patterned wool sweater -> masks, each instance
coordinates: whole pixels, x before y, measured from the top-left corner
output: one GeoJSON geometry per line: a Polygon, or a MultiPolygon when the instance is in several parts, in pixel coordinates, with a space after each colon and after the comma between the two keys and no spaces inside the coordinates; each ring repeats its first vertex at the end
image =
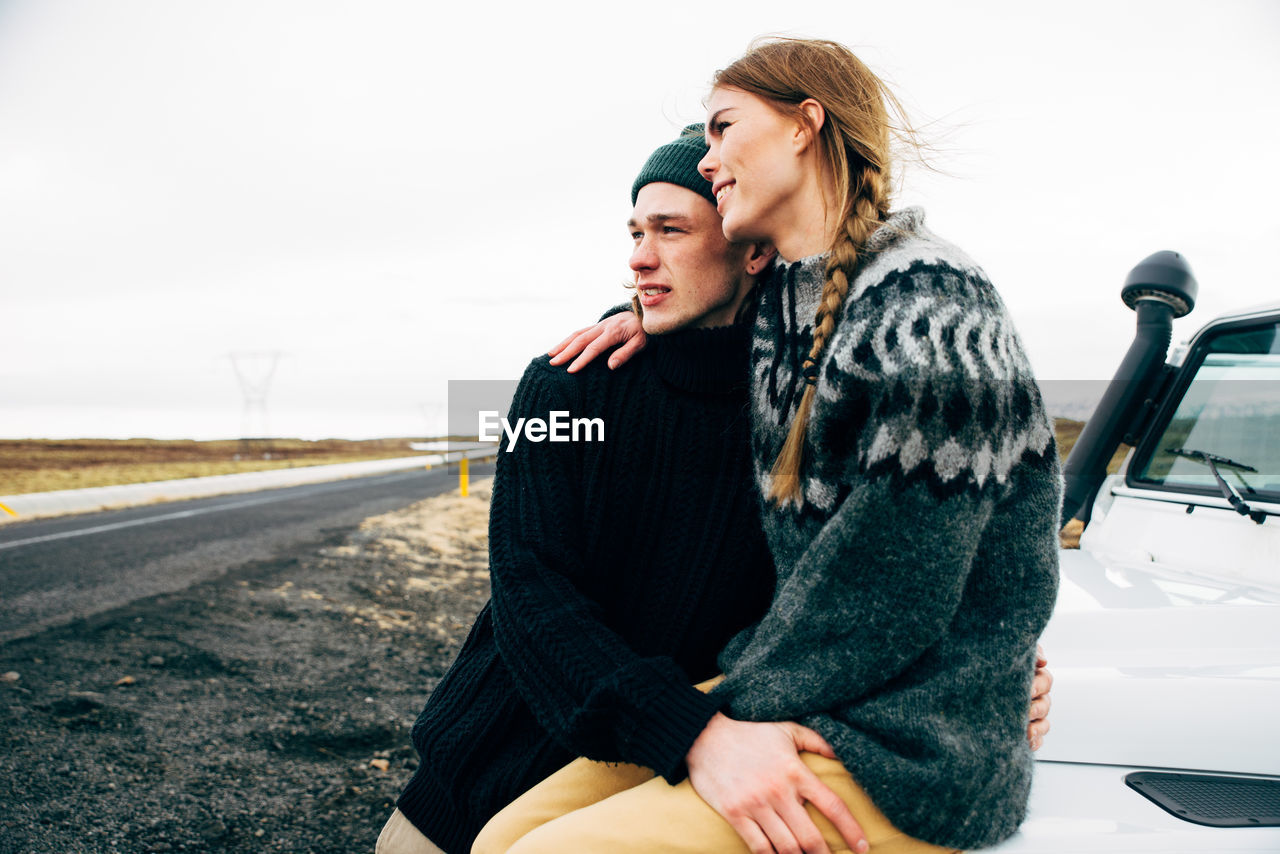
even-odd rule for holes
{"type": "MultiPolygon", "coordinates": [[[[1024,730],[1037,639],[1050,614],[1056,594],[1060,477],[1054,438],[1034,379],[1008,315],[982,270],[957,249],[926,230],[919,209],[896,213],[870,239],[823,357],[808,431],[801,506],[765,505],[764,526],[777,569],[777,593],[767,617],[732,640],[720,660],[728,679],[713,693],[728,700],[734,717],[753,720],[797,720],[821,733],[877,805],[901,831],[937,845],[965,849],[992,845],[1013,833],[1024,816],[1033,764],[1024,730]]],[[[804,384],[800,375],[824,278],[823,256],[777,265],[760,296],[752,358],[753,452],[757,483],[767,495],[771,468],[794,416],[804,384]]]]}

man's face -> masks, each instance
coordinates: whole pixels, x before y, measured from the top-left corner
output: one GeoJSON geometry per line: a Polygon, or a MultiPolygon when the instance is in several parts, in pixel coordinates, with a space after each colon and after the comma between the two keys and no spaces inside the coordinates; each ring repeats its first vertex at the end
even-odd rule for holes
{"type": "Polygon", "coordinates": [[[731,324],[751,282],[745,269],[749,247],[731,244],[724,237],[718,212],[707,200],[687,188],[667,183],[650,183],[639,190],[633,214],[628,224],[635,246],[629,264],[634,273],[638,297],[643,309],[643,327],[647,334],[660,334],[688,327],[711,327],[731,324]]]}

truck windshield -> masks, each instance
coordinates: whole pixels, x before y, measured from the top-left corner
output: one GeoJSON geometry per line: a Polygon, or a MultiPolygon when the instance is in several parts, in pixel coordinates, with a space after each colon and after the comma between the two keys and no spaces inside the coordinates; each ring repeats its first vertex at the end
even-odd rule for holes
{"type": "Polygon", "coordinates": [[[1221,491],[1213,474],[1205,464],[1182,451],[1191,448],[1241,465],[1219,465],[1221,475],[1246,499],[1280,500],[1280,324],[1271,322],[1264,325],[1234,329],[1217,334],[1198,349],[1201,360],[1174,413],[1136,477],[1141,483],[1193,489],[1216,495],[1221,491]]]}

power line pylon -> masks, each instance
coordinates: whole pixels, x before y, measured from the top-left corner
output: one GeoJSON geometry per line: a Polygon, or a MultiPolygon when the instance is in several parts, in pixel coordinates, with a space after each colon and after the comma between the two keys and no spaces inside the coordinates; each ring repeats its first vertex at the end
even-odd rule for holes
{"type": "Polygon", "coordinates": [[[257,351],[236,351],[228,354],[243,394],[243,405],[239,453],[242,458],[270,458],[272,450],[267,410],[267,394],[282,352],[273,350],[257,351]]]}

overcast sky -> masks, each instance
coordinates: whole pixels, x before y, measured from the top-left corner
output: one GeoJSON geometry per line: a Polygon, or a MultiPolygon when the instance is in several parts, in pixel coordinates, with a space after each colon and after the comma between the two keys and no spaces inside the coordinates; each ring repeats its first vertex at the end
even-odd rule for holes
{"type": "Polygon", "coordinates": [[[1215,313],[1280,298],[1274,255],[1280,244],[1280,2],[914,2],[528,3],[0,0],[0,437],[142,436],[207,438],[239,435],[244,403],[228,353],[280,352],[267,397],[268,429],[277,435],[362,437],[423,434],[441,417],[448,379],[515,379],[531,357],[626,296],[630,183],[649,151],[702,114],[708,80],[760,34],[832,37],[850,46],[892,85],[934,148],[934,172],[905,169],[899,204],[924,204],[932,229],[957,243],[984,266],[1009,306],[1042,379],[1108,378],[1132,339],[1133,319],[1117,296],[1128,269],[1155,250],[1185,253],[1201,282],[1200,305],[1174,329],[1184,339],[1215,313]]]}

